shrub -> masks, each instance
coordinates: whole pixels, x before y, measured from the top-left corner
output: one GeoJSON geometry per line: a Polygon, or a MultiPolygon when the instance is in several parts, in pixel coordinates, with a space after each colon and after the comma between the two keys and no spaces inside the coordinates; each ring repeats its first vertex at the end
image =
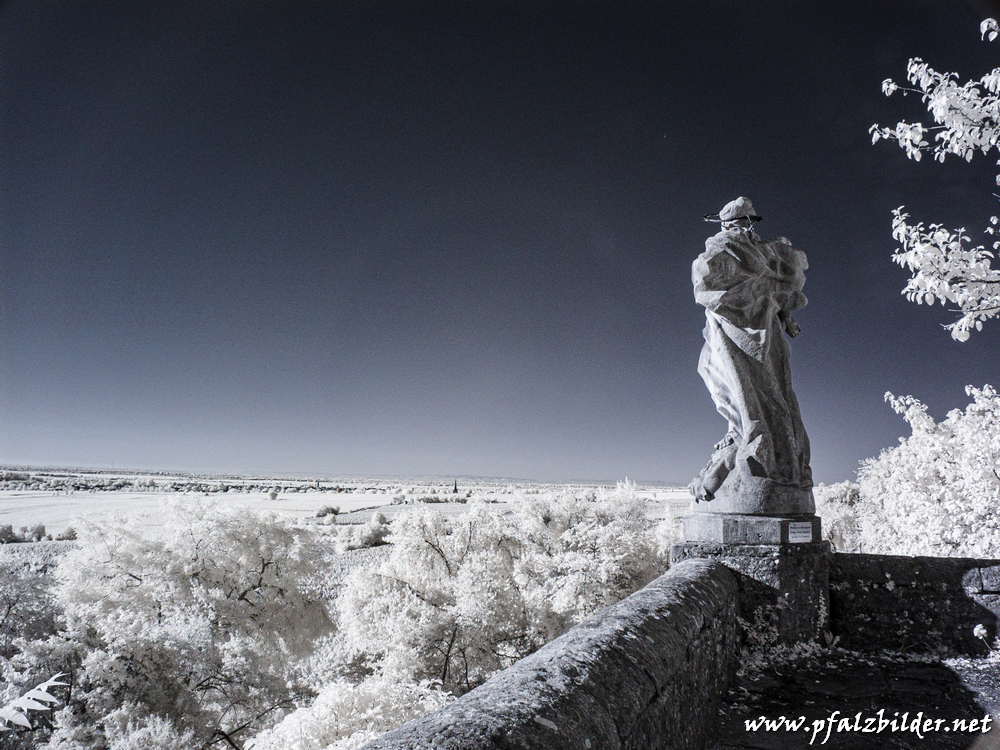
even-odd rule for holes
{"type": "Polygon", "coordinates": [[[982,389],[966,388],[973,401],[965,410],[955,409],[940,424],[927,414],[927,407],[912,396],[898,398],[886,393],[886,398],[911,427],[911,436],[900,439],[900,445],[862,463],[857,484],[848,482],[815,488],[817,511],[824,519],[824,535],[839,551],[906,555],[1000,557],[1000,399],[993,388],[987,385],[982,389]]]}
{"type": "Polygon", "coordinates": [[[858,519],[865,552],[914,555],[1000,557],[1000,398],[990,385],[979,389],[969,386],[965,391],[974,399],[965,410],[952,410],[940,424],[928,415],[926,406],[911,396],[896,398],[886,393],[886,398],[911,427],[912,435],[900,439],[900,445],[864,462],[858,474],[861,498],[858,519]]]}
{"type": "Polygon", "coordinates": [[[44,540],[52,541],[52,536],[46,534],[46,530],[44,524],[38,524],[34,526],[24,526],[20,527],[19,531],[15,531],[12,525],[0,525],[0,544],[21,543],[37,542],[44,540]]]}
{"type": "Polygon", "coordinates": [[[822,517],[823,537],[830,541],[835,550],[842,552],[863,552],[861,533],[858,516],[861,500],[859,485],[850,481],[829,485],[820,484],[814,488],[814,494],[816,506],[816,513],[822,517]]]}
{"type": "Polygon", "coordinates": [[[368,522],[362,525],[346,525],[338,528],[337,547],[337,552],[342,553],[348,550],[365,549],[386,544],[390,531],[390,527],[384,515],[380,511],[375,511],[368,522]]]}
{"type": "Polygon", "coordinates": [[[26,542],[27,541],[40,541],[46,538],[46,533],[45,526],[42,524],[38,524],[31,527],[22,527],[22,534],[26,542]]]}

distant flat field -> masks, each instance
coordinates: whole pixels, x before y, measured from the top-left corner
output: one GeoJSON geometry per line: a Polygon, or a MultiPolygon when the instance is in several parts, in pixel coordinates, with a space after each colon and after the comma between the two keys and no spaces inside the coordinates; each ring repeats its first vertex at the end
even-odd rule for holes
{"type": "MultiPolygon", "coordinates": [[[[312,517],[323,507],[339,507],[338,523],[365,522],[376,509],[390,518],[424,503],[448,516],[464,513],[469,500],[479,499],[491,503],[509,503],[525,496],[571,493],[580,496],[600,491],[601,486],[582,484],[548,484],[524,482],[459,482],[456,495],[454,482],[418,480],[377,480],[361,478],[331,479],[210,478],[173,475],[169,477],[134,474],[42,473],[31,472],[29,480],[8,480],[0,483],[0,524],[18,528],[43,524],[51,535],[60,534],[83,517],[97,522],[134,513],[145,515],[147,526],[154,530],[166,521],[164,503],[177,498],[205,495],[225,503],[261,511],[272,511],[300,519],[312,517]]],[[[691,498],[686,488],[638,485],[639,494],[650,499],[649,514],[652,519],[688,514],[691,498]]]]}

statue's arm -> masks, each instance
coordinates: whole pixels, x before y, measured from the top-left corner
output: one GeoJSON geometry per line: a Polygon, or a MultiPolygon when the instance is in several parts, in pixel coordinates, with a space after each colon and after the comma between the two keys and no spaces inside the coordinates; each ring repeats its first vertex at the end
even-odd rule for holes
{"type": "Polygon", "coordinates": [[[791,314],[792,311],[804,307],[808,302],[802,291],[805,281],[805,270],[809,267],[805,253],[794,248],[786,238],[777,238],[772,245],[776,262],[778,287],[773,297],[779,309],[778,318],[782,328],[792,339],[801,334],[801,329],[791,314]]]}
{"type": "Polygon", "coordinates": [[[805,271],[809,266],[804,252],[794,249],[786,238],[779,238],[768,243],[771,261],[768,265],[766,284],[769,288],[766,293],[770,294],[780,311],[787,314],[806,305],[808,301],[802,292],[805,282],[805,271]]]}

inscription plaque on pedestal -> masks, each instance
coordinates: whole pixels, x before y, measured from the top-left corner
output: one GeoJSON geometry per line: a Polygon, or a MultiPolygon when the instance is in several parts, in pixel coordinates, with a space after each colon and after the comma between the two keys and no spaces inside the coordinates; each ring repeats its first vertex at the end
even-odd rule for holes
{"type": "Polygon", "coordinates": [[[814,541],[813,536],[813,524],[806,522],[790,522],[788,528],[788,542],[793,544],[804,543],[808,543],[814,541]]]}

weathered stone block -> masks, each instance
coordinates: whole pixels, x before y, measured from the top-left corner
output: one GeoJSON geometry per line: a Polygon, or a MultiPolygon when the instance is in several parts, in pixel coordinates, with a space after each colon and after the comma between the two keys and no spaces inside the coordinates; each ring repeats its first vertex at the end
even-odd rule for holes
{"type": "Polygon", "coordinates": [[[804,544],[723,544],[689,543],[674,545],[671,551],[672,562],[700,558],[718,561],[736,572],[739,586],[740,617],[749,622],[774,615],[780,642],[791,644],[804,641],[825,640],[829,630],[829,565],[830,547],[828,541],[804,544]]]}
{"type": "Polygon", "coordinates": [[[962,575],[962,585],[967,593],[979,593],[983,591],[983,576],[979,568],[970,568],[962,575]]]}
{"type": "Polygon", "coordinates": [[[993,593],[1000,593],[1000,565],[995,566],[991,566],[978,569],[981,577],[982,586],[982,590],[993,593]]]}

